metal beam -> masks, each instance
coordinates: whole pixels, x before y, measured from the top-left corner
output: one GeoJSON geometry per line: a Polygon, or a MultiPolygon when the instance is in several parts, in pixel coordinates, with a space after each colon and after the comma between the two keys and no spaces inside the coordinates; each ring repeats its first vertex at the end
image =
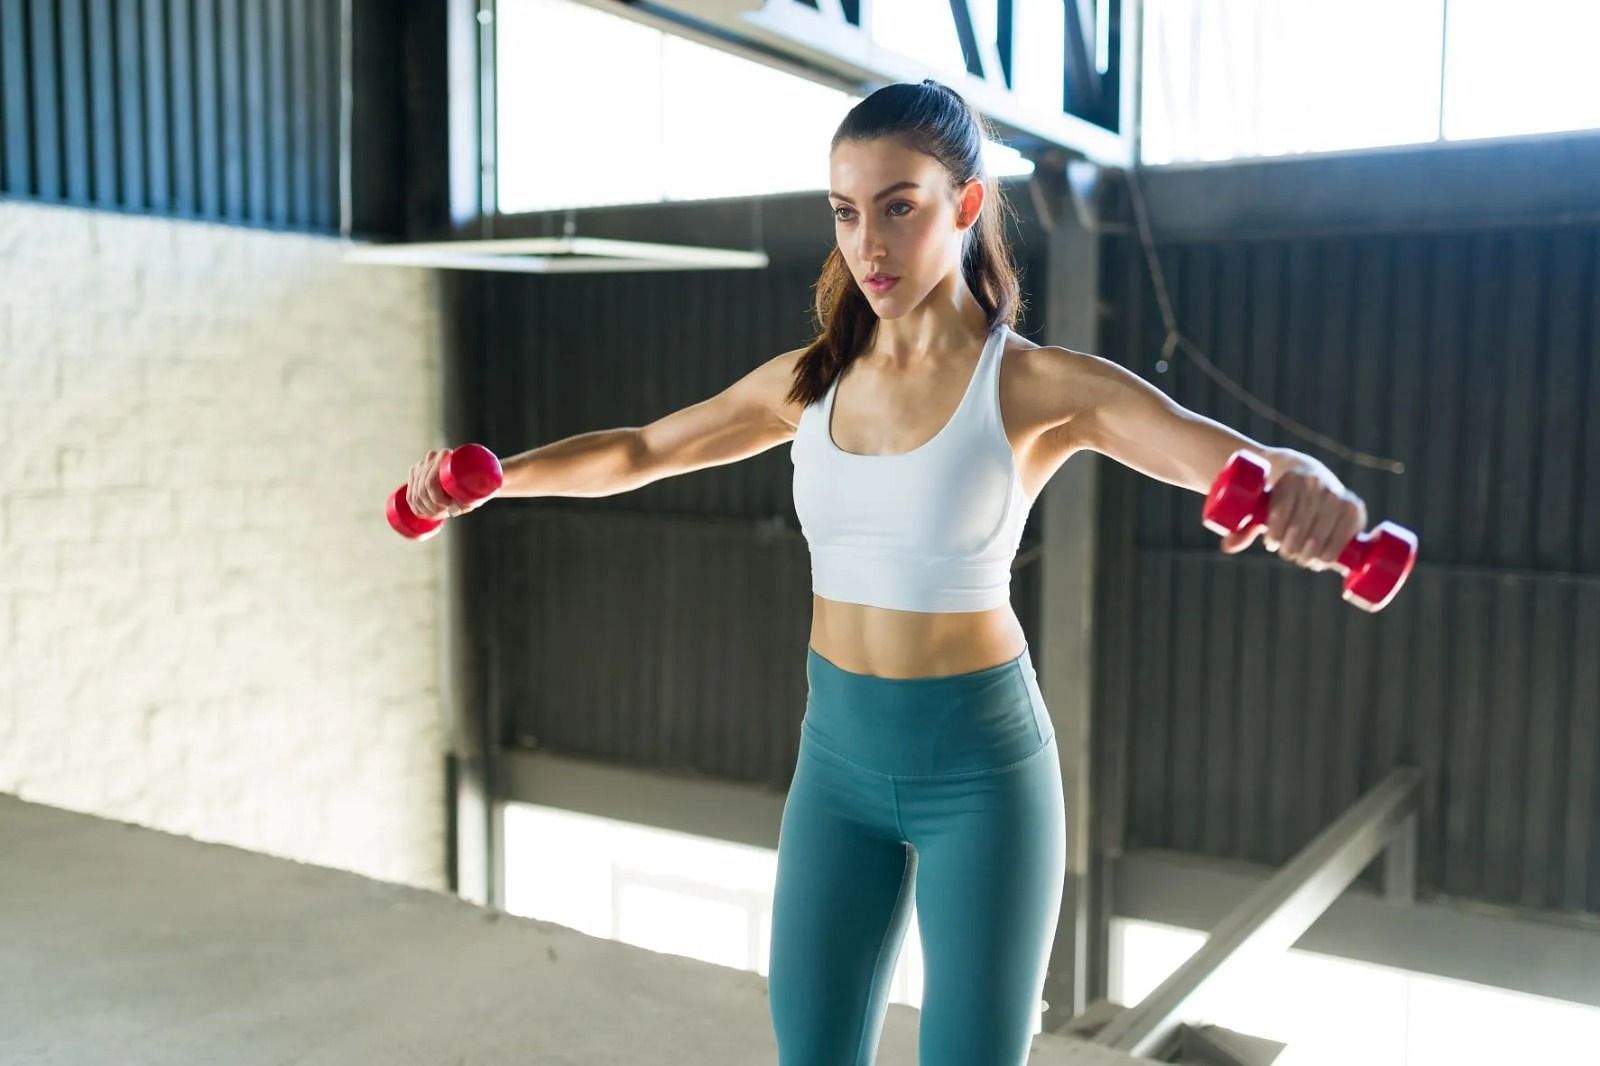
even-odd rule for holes
{"type": "Polygon", "coordinates": [[[1238,241],[1325,234],[1344,239],[1356,234],[1482,231],[1517,226],[1587,224],[1600,218],[1600,133],[1582,131],[1491,141],[1385,147],[1294,158],[1246,159],[1218,163],[1162,165],[1141,169],[1140,180],[1152,229],[1158,242],[1238,241]]]}
{"type": "Polygon", "coordinates": [[[1410,768],[1395,770],[1216,926],[1203,946],[1145,999],[1106,1025],[1095,1037],[1096,1042],[1137,1056],[1157,1056],[1174,1035],[1185,1007],[1221,972],[1251,953],[1286,949],[1294,943],[1381,852],[1391,845],[1408,826],[1413,833],[1422,771],[1410,768]]]}
{"type": "MultiPolygon", "coordinates": [[[[1293,946],[1296,950],[1600,1008],[1600,920],[1582,913],[1511,907],[1445,898],[1398,907],[1360,881],[1345,891],[1293,946]]],[[[1277,872],[1257,864],[1154,849],[1127,850],[1114,864],[1115,914],[1120,918],[1195,930],[1210,929],[1277,872]]]]}
{"type": "Polygon", "coordinates": [[[405,242],[371,245],[351,243],[342,255],[345,262],[540,273],[641,271],[652,270],[763,269],[770,265],[766,253],[757,251],[570,236],[542,238],[506,238],[434,242],[405,242]]]}
{"type": "Polygon", "coordinates": [[[1102,80],[1095,68],[1097,29],[1091,0],[1064,0],[1063,85],[1063,106],[1080,115],[1100,117],[1103,104],[1102,80]]]}
{"type": "Polygon", "coordinates": [[[1107,26],[1107,33],[1116,32],[1115,45],[1108,44],[1118,61],[1109,73],[1118,79],[1118,128],[1122,133],[1130,166],[1138,165],[1141,153],[1142,121],[1143,0],[1121,0],[1118,18],[1107,26]]]}
{"type": "MultiPolygon", "coordinates": [[[[870,5],[861,3],[854,23],[836,0],[826,0],[813,7],[790,0],[577,0],[585,4],[841,90],[864,95],[889,82],[914,82],[931,74],[926,63],[878,44],[870,37],[870,5]]],[[[1126,166],[1131,160],[1131,131],[1125,127],[1113,130],[1067,111],[1042,108],[1011,91],[1011,5],[1003,3],[994,40],[973,30],[973,45],[984,76],[971,73],[972,53],[967,53],[968,69],[936,72],[994,123],[1004,138],[1020,151],[1058,149],[1111,166],[1126,166]]],[[[1122,77],[1116,67],[1106,77],[1122,77]]]]}
{"type": "Polygon", "coordinates": [[[968,74],[981,78],[992,77],[993,67],[988,67],[979,53],[979,36],[976,32],[971,12],[966,0],[949,0],[952,18],[968,74]]]}
{"type": "Polygon", "coordinates": [[[641,769],[537,751],[503,749],[496,758],[496,780],[502,785],[501,801],[534,804],[775,850],[777,846],[786,794],[757,786],[670,773],[660,769],[641,769]]]}
{"type": "MultiPolygon", "coordinates": [[[[1038,646],[1033,652],[1042,690],[1059,742],[1067,826],[1067,859],[1062,901],[1044,987],[1044,1030],[1054,1032],[1085,1010],[1103,984],[1103,974],[1096,969],[1095,941],[1105,938],[1107,922],[1097,920],[1095,887],[1101,862],[1093,849],[1094,804],[1093,711],[1096,676],[1095,582],[1101,559],[1097,510],[1103,458],[1085,451],[1070,458],[1041,491],[1035,506],[1041,511],[1042,544],[1038,646]]],[[[1049,291],[1045,340],[1048,344],[1086,352],[1104,351],[1099,287],[1101,238],[1078,224],[1082,216],[1066,202],[1072,194],[1065,179],[1041,167],[1035,172],[1040,208],[1055,220],[1049,230],[1046,274],[1049,291]]]]}

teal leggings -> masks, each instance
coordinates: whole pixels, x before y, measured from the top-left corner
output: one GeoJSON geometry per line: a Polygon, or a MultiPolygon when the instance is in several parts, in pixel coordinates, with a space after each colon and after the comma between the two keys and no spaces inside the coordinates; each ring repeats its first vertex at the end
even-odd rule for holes
{"type": "Polygon", "coordinates": [[[924,963],[924,986],[919,1025],[919,1066],[1022,1066],[1028,1058],[1062,895],[1066,851],[1064,799],[1055,736],[1027,650],[1005,663],[963,674],[912,678],[886,678],[843,670],[808,647],[808,694],[798,755],[780,826],[767,987],[780,1066],[870,1066],[877,1052],[891,981],[914,899],[924,963]]]}

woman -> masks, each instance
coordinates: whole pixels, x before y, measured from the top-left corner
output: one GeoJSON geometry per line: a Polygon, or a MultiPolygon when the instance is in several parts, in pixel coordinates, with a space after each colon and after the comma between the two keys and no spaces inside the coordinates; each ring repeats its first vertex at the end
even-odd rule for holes
{"type": "MultiPolygon", "coordinates": [[[[820,335],[808,346],[772,358],[717,395],[643,426],[573,436],[507,459],[502,496],[606,496],[792,443],[795,506],[811,552],[814,595],[800,751],[781,821],[769,965],[769,1003],[782,1066],[854,1066],[873,1060],[913,893],[926,966],[919,1039],[922,1066],[1023,1064],[1028,1055],[1063,888],[1066,829],[1054,731],[1009,596],[1009,571],[1028,512],[1043,485],[1073,452],[1090,448],[1158,480],[1204,493],[1235,450],[1248,447],[1272,464],[1267,548],[1307,568],[1322,569],[1366,523],[1365,506],[1319,461],[1292,450],[1267,447],[1181,407],[1137,376],[1097,356],[1031,343],[1013,332],[1020,288],[1002,233],[1004,203],[982,168],[987,124],[953,91],[931,80],[883,87],[850,110],[831,142],[829,194],[837,240],[816,289],[820,335]]],[[[460,513],[437,485],[438,451],[413,466],[408,503],[421,516],[460,513]]],[[[1225,537],[1223,551],[1243,551],[1258,533],[1225,537]]]]}

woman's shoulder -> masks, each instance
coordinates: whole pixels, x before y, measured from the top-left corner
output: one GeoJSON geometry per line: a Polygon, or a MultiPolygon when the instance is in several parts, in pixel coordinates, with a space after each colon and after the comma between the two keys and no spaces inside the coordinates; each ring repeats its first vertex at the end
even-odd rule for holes
{"type": "Polygon", "coordinates": [[[1093,355],[1054,345],[1040,345],[1011,331],[1004,349],[1000,387],[1005,423],[1029,434],[1057,427],[1070,420],[1082,404],[1097,394],[1096,380],[1101,376],[1103,360],[1093,355]]]}
{"type": "Polygon", "coordinates": [[[1021,386],[1032,388],[1048,388],[1066,386],[1097,374],[1104,360],[1090,354],[1055,345],[1041,345],[1011,330],[1008,335],[1003,351],[1007,377],[1013,379],[1021,386]]]}
{"type": "Polygon", "coordinates": [[[784,422],[792,429],[796,429],[805,407],[798,402],[790,399],[797,375],[800,361],[808,348],[800,347],[783,352],[769,358],[752,372],[750,376],[766,398],[766,405],[784,422]]]}

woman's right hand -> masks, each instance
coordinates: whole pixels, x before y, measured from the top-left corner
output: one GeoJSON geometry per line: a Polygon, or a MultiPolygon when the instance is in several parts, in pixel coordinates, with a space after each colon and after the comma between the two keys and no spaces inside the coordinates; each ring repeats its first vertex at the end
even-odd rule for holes
{"type": "Polygon", "coordinates": [[[439,469],[450,449],[436,450],[431,449],[409,469],[406,503],[417,517],[430,520],[443,517],[455,517],[481,506],[491,497],[486,497],[468,505],[463,505],[445,492],[439,477],[439,469]]]}
{"type": "Polygon", "coordinates": [[[457,506],[454,500],[445,493],[438,476],[439,467],[448,450],[430,450],[410,467],[406,501],[413,514],[420,518],[426,519],[453,516],[451,508],[457,506]]]}

